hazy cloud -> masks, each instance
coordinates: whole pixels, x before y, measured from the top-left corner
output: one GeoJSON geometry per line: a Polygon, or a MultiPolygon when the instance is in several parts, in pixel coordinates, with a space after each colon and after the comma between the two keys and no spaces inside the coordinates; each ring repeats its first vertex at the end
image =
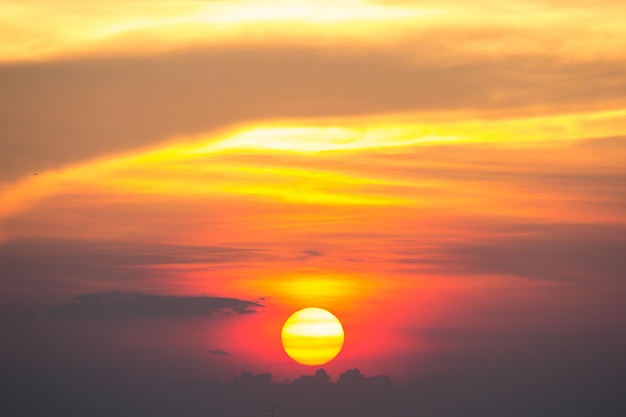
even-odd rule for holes
{"type": "Polygon", "coordinates": [[[440,257],[430,258],[422,256],[409,256],[397,258],[396,262],[407,265],[437,266],[448,273],[510,275],[528,278],[557,281],[580,280],[601,283],[621,281],[626,273],[626,258],[621,254],[626,253],[626,231],[623,226],[613,225],[608,226],[591,224],[512,224],[498,232],[496,229],[490,230],[493,234],[476,242],[454,243],[442,246],[440,257]]]}
{"type": "MultiPolygon", "coordinates": [[[[28,286],[31,294],[39,293],[43,296],[52,290],[66,294],[77,284],[89,291],[91,286],[102,289],[101,283],[106,288],[122,286],[132,289],[141,289],[141,283],[157,281],[168,274],[167,269],[149,268],[155,265],[206,265],[239,264],[259,259],[261,252],[252,249],[221,246],[195,246],[115,241],[101,241],[74,239],[44,239],[20,239],[0,244],[0,267],[3,271],[0,277],[0,282],[9,287],[21,287],[28,286]]],[[[16,299],[13,295],[7,293],[6,297],[16,299]]]]}
{"type": "Polygon", "coordinates": [[[626,83],[622,76],[626,62],[615,59],[602,62],[564,62],[543,56],[493,57],[488,60],[472,55],[453,61],[435,56],[415,58],[416,50],[434,50],[431,44],[416,40],[417,44],[393,49],[363,48],[357,53],[328,53],[312,47],[219,48],[140,57],[95,58],[44,63],[29,63],[0,66],[0,135],[0,155],[6,156],[0,165],[0,178],[8,180],[83,160],[151,146],[176,137],[197,135],[260,119],[342,116],[417,111],[429,112],[471,109],[486,112],[519,112],[526,108],[544,107],[550,112],[620,100],[626,91],[626,83]]]}
{"type": "Polygon", "coordinates": [[[39,238],[24,238],[0,244],[0,264],[7,267],[20,265],[28,260],[37,259],[37,263],[48,268],[53,268],[58,265],[67,265],[69,259],[74,259],[75,263],[87,264],[86,260],[101,267],[112,266],[136,266],[160,263],[164,264],[171,263],[187,264],[204,263],[236,262],[258,257],[259,251],[252,249],[235,247],[202,245],[198,246],[124,241],[67,239],[39,238]]]}

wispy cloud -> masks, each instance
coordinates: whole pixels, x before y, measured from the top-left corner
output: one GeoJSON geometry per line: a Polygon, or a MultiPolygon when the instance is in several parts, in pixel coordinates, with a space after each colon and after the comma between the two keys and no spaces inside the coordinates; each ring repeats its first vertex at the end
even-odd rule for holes
{"type": "Polygon", "coordinates": [[[422,269],[439,270],[447,274],[468,274],[510,276],[551,281],[574,281],[594,283],[600,288],[606,285],[611,286],[620,282],[626,271],[626,261],[622,255],[626,249],[626,230],[623,225],[571,224],[519,224],[493,229],[490,233],[485,233],[475,241],[457,242],[441,245],[437,253],[430,257],[419,248],[419,242],[415,242],[414,255],[412,255],[410,245],[406,245],[401,256],[396,257],[394,261],[407,266],[407,271],[422,269]]]}

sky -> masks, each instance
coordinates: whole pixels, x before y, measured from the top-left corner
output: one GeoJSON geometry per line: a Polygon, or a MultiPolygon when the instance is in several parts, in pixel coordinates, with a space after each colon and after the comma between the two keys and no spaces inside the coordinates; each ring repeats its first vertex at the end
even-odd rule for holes
{"type": "Polygon", "coordinates": [[[617,0],[407,1],[112,0],[104,3],[69,0],[0,0],[0,377],[2,415],[236,416],[297,416],[564,416],[619,415],[626,410],[626,163],[626,3],[617,0]],[[296,309],[322,307],[339,317],[346,333],[342,352],[328,364],[312,367],[295,363],[281,348],[280,327],[296,309]]]}

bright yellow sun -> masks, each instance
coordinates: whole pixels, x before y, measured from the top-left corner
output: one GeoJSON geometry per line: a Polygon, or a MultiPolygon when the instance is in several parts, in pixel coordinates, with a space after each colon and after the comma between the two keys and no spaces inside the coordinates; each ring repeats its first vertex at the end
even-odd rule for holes
{"type": "Polygon", "coordinates": [[[283,347],[288,356],[300,364],[314,366],[324,364],[335,358],[341,350],[344,342],[344,330],[338,318],[328,311],[320,308],[305,308],[292,314],[283,325],[281,335],[283,347]]]}

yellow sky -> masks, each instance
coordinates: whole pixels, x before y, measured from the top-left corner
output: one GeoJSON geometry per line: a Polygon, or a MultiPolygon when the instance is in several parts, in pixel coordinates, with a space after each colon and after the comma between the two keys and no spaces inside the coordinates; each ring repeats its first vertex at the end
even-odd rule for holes
{"type": "MultiPolygon", "coordinates": [[[[219,194],[269,196],[287,201],[323,204],[398,204],[403,205],[420,203],[421,199],[407,191],[419,180],[402,171],[410,167],[413,155],[437,146],[451,151],[469,145],[486,148],[486,153],[505,153],[520,161],[522,168],[506,167],[513,172],[526,169],[528,154],[546,152],[547,157],[535,156],[533,158],[556,169],[563,165],[586,164],[601,164],[600,169],[619,169],[621,155],[603,155],[600,160],[570,149],[577,141],[619,135],[626,126],[626,110],[488,120],[460,120],[443,123],[437,120],[421,123],[409,123],[410,115],[381,117],[373,124],[374,119],[352,118],[327,122],[320,120],[276,122],[250,126],[227,132],[222,135],[178,139],[163,148],[126,156],[105,159],[38,173],[4,188],[0,217],[7,217],[34,206],[42,199],[71,190],[75,192],[102,189],[108,192],[188,196],[219,194]],[[393,154],[392,164],[380,173],[335,167],[335,160],[358,160],[367,154],[393,154]],[[305,161],[304,165],[283,165],[291,159],[305,161]],[[359,186],[378,187],[378,192],[359,190],[359,186]],[[207,175],[214,178],[209,184],[202,179],[207,175]],[[399,191],[383,191],[394,187],[400,187],[399,191]],[[287,185],[295,183],[299,184],[298,190],[287,185]],[[407,187],[403,194],[401,187],[407,187]]],[[[464,162],[463,161],[424,161],[441,169],[441,163],[451,166],[464,162]]],[[[441,182],[427,180],[417,183],[427,187],[436,188],[441,182]]],[[[475,161],[468,159],[467,165],[474,167],[475,161]]]]}
{"type": "MultiPolygon", "coordinates": [[[[159,244],[199,248],[229,246],[255,249],[204,262],[180,254],[142,267],[178,277],[177,281],[162,280],[168,289],[213,289],[201,277],[208,270],[223,268],[235,278],[214,286],[235,291],[273,290],[284,277],[338,277],[319,298],[347,293],[357,286],[375,294],[374,271],[393,273],[413,268],[434,273],[460,242],[496,241],[520,225],[623,225],[624,132],[626,128],[625,34],[623,2],[485,2],[446,1],[396,2],[331,1],[291,2],[161,0],[96,2],[72,1],[0,1],[0,89],[0,124],[2,128],[0,183],[0,244],[27,239],[60,239],[105,242],[114,246],[159,244]],[[249,278],[249,269],[275,276],[262,281],[249,278]]],[[[310,288],[304,285],[280,290],[292,298],[310,288]]]]}
{"type": "Polygon", "coordinates": [[[426,1],[386,2],[345,0],[341,1],[174,1],[170,0],[97,2],[36,0],[27,2],[4,0],[0,4],[0,37],[5,40],[0,47],[0,61],[40,60],[49,57],[126,53],[131,54],[170,50],[192,45],[265,44],[309,44],[335,48],[342,44],[347,49],[369,45],[410,49],[413,44],[427,38],[440,55],[445,48],[449,54],[479,53],[483,55],[538,53],[542,51],[578,59],[611,55],[624,48],[624,29],[621,18],[625,10],[623,3],[616,1],[589,2],[585,1],[558,2],[526,1],[504,3],[492,1],[476,3],[451,0],[439,2],[426,1]]]}
{"type": "Polygon", "coordinates": [[[431,1],[296,1],[116,1],[103,3],[76,1],[0,1],[0,57],[4,98],[0,105],[6,153],[16,154],[0,168],[3,188],[26,172],[65,169],[76,163],[170,146],[173,142],[202,143],[230,135],[225,146],[260,149],[317,151],[381,146],[390,148],[438,141],[520,143],[577,139],[620,135],[624,127],[623,54],[626,38],[621,20],[625,6],[617,1],[546,2],[542,1],[497,2],[431,1]]]}

